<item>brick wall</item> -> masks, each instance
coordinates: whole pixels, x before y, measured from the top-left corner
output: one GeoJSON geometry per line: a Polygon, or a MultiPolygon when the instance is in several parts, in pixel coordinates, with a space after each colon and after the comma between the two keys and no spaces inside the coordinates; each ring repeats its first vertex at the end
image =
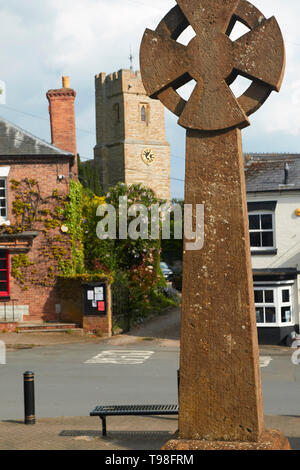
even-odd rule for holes
{"type": "Polygon", "coordinates": [[[73,89],[69,88],[60,88],[62,89],[48,90],[47,97],[49,101],[49,108],[51,127],[52,144],[58,148],[69,152],[75,156],[75,163],[73,170],[74,175],[77,175],[77,152],[76,139],[75,116],[75,111],[74,104],[76,93],[73,89]]]}
{"type": "MultiPolygon", "coordinates": [[[[11,188],[11,181],[14,180],[20,181],[26,178],[32,178],[38,181],[40,187],[41,195],[44,198],[52,194],[55,189],[60,195],[65,196],[69,193],[69,162],[58,156],[55,161],[46,163],[48,159],[45,155],[45,163],[36,163],[29,157],[24,157],[23,161],[18,164],[8,163],[10,170],[7,180],[8,200],[8,216],[10,223],[14,225],[15,219],[12,209],[12,205],[15,195],[11,188]],[[57,174],[65,174],[65,179],[58,181],[57,174]]],[[[10,275],[10,300],[6,300],[8,308],[12,306],[12,300],[16,307],[21,306],[28,306],[28,314],[23,317],[24,321],[55,321],[59,320],[59,316],[56,305],[60,304],[60,298],[58,293],[56,287],[47,287],[27,284],[29,288],[25,291],[20,283],[10,275]]],[[[51,264],[51,260],[42,260],[40,250],[46,240],[40,233],[33,241],[32,246],[27,254],[29,261],[35,263],[38,270],[37,276],[44,277],[47,273],[48,268],[51,264]]],[[[10,254],[10,273],[11,271],[11,265],[14,254],[10,254]]],[[[66,235],[66,249],[69,249],[69,242],[66,235]]],[[[37,225],[37,229],[41,229],[44,227],[37,225]]],[[[0,307],[4,300],[0,298],[0,307]]],[[[59,229],[54,229],[62,236],[59,229]]],[[[47,207],[51,210],[51,205],[47,207]]]]}
{"type": "Polygon", "coordinates": [[[7,322],[3,321],[2,323],[0,320],[0,332],[15,332],[16,329],[18,325],[18,322],[7,322]]]}
{"type": "Polygon", "coordinates": [[[60,279],[57,284],[57,292],[59,293],[61,301],[61,320],[64,322],[74,322],[88,331],[101,330],[104,336],[111,336],[112,332],[112,317],[111,294],[111,289],[109,285],[107,288],[107,315],[87,316],[83,316],[84,307],[83,306],[83,292],[82,281],[77,279],[60,279]]]}

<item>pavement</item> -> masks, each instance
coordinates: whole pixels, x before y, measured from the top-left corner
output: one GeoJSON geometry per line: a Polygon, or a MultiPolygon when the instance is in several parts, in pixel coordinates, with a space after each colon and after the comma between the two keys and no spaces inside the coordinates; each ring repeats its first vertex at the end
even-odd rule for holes
{"type": "MultiPolygon", "coordinates": [[[[138,416],[130,417],[126,416],[108,417],[107,422],[108,436],[102,437],[100,418],[85,416],[83,417],[75,417],[37,418],[35,425],[25,425],[22,418],[18,420],[6,420],[0,422],[0,450],[101,450],[105,451],[124,450],[130,451],[139,450],[159,450],[172,436],[178,428],[178,417],[168,416],[155,417],[147,416],[138,416]]],[[[78,336],[65,333],[54,333],[12,334],[8,333],[0,335],[0,340],[4,340],[9,347],[8,351],[21,348],[42,347],[57,344],[94,342],[95,343],[112,342],[117,345],[124,345],[139,341],[146,341],[153,338],[163,346],[179,346],[180,326],[180,309],[172,309],[172,310],[135,327],[128,334],[116,336],[109,338],[98,338],[91,335],[78,336]]],[[[300,416],[265,416],[265,427],[271,429],[279,429],[290,441],[293,450],[300,450],[300,416]]],[[[290,348],[263,346],[260,354],[284,355],[292,353],[290,348]]]]}
{"type": "MultiPolygon", "coordinates": [[[[107,424],[108,433],[106,437],[102,436],[100,419],[96,417],[64,417],[37,419],[36,425],[26,425],[21,421],[13,420],[0,422],[0,450],[100,450],[105,451],[124,450],[128,451],[143,450],[159,450],[172,436],[176,432],[178,424],[177,417],[145,417],[141,416],[129,417],[123,416],[121,417],[107,417],[107,424]]],[[[265,416],[265,426],[270,429],[279,429],[289,440],[293,450],[300,450],[300,417],[286,416],[265,416]]]]}
{"type": "Polygon", "coordinates": [[[92,334],[82,333],[81,329],[79,334],[73,331],[72,333],[62,332],[47,332],[43,333],[39,332],[27,333],[0,333],[0,340],[5,343],[7,351],[13,351],[21,349],[30,349],[36,347],[45,347],[53,345],[65,344],[88,343],[100,343],[100,338],[92,334]]]}
{"type": "Polygon", "coordinates": [[[13,351],[21,349],[30,349],[36,347],[44,347],[54,345],[64,344],[89,343],[100,344],[104,342],[111,342],[117,345],[124,345],[133,343],[139,340],[156,339],[161,343],[168,345],[173,345],[179,348],[180,330],[180,308],[173,308],[166,311],[158,316],[148,319],[132,328],[128,334],[114,336],[110,338],[98,337],[90,333],[83,333],[81,329],[77,334],[75,329],[70,332],[44,332],[42,333],[38,331],[33,333],[0,333],[0,340],[5,343],[7,351],[13,351]]]}

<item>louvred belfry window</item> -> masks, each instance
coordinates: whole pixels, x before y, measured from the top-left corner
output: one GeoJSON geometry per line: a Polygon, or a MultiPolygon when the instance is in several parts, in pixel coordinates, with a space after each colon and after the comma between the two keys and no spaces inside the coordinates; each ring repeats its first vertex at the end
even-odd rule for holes
{"type": "Polygon", "coordinates": [[[0,250],[0,298],[9,296],[9,254],[8,250],[0,250]]]}

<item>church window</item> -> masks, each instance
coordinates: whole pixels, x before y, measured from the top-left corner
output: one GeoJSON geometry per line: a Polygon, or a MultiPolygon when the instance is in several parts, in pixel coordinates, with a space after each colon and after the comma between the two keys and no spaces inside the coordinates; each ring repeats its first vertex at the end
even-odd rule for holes
{"type": "Polygon", "coordinates": [[[141,107],[141,121],[146,122],[146,109],[144,105],[141,107]]]}
{"type": "Polygon", "coordinates": [[[115,122],[120,122],[120,107],[119,103],[115,103],[113,107],[114,115],[115,122]]]}

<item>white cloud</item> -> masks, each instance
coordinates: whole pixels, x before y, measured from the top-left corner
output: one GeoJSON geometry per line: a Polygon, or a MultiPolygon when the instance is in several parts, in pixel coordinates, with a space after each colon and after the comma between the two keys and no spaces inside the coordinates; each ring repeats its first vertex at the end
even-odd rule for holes
{"type": "MultiPolygon", "coordinates": [[[[84,156],[92,157],[95,142],[94,103],[94,75],[102,71],[109,73],[122,68],[128,68],[130,47],[133,51],[135,68],[139,68],[138,61],[140,40],[146,27],[154,29],[166,12],[175,5],[175,0],[103,0],[44,0],[40,3],[35,0],[11,0],[0,6],[0,54],[1,66],[0,79],[6,83],[6,100],[7,106],[48,119],[48,105],[45,94],[48,89],[60,87],[62,75],[70,75],[72,85],[77,91],[76,107],[77,113],[77,126],[92,133],[77,132],[79,152],[84,156]]],[[[287,66],[286,75],[280,95],[273,93],[267,102],[251,119],[252,127],[244,132],[244,146],[249,150],[261,148],[263,152],[268,150],[266,146],[273,142],[282,148],[283,142],[287,151],[299,151],[300,123],[299,113],[300,97],[300,37],[298,21],[300,14],[300,3],[295,0],[253,0],[254,4],[268,17],[275,15],[280,25],[286,42],[287,56],[287,66]]],[[[43,120],[34,119],[8,109],[0,105],[0,114],[19,125],[43,138],[49,139],[49,124],[43,120]]],[[[177,126],[177,120],[167,113],[167,132],[172,148],[172,155],[182,155],[184,151],[185,132],[177,126]]],[[[184,163],[174,159],[172,165],[174,176],[182,175],[184,163]]]]}

